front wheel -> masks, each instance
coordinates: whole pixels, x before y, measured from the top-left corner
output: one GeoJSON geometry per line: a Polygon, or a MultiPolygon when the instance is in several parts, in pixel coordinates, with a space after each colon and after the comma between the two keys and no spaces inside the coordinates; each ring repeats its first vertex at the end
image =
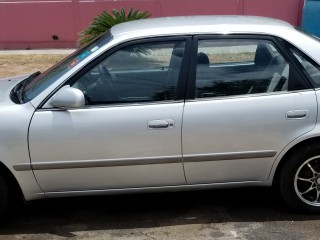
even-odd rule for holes
{"type": "Polygon", "coordinates": [[[312,212],[320,212],[320,143],[314,143],[303,147],[293,152],[290,156],[287,162],[283,167],[280,178],[280,190],[284,198],[289,205],[299,210],[307,211],[312,212]]]}
{"type": "Polygon", "coordinates": [[[8,187],[6,183],[2,177],[0,175],[0,223],[2,219],[3,221],[3,217],[7,208],[8,204],[8,187]]]}

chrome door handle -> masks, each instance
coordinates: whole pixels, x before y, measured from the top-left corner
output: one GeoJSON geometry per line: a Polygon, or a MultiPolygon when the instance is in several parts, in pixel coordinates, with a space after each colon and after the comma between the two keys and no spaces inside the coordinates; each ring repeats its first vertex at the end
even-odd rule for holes
{"type": "Polygon", "coordinates": [[[294,110],[292,111],[288,111],[286,114],[286,118],[289,119],[304,119],[308,117],[309,115],[309,110],[294,110]]]}
{"type": "Polygon", "coordinates": [[[151,129],[166,129],[173,128],[174,126],[174,120],[170,119],[166,119],[168,120],[153,120],[148,122],[148,128],[151,129]]]}

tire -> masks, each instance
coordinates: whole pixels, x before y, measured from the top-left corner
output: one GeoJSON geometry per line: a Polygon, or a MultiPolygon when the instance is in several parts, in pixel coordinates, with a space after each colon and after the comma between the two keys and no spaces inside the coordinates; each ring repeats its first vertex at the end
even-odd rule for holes
{"type": "Polygon", "coordinates": [[[315,142],[304,146],[298,149],[291,153],[287,161],[284,165],[281,172],[280,177],[279,185],[281,194],[287,203],[292,207],[300,211],[304,211],[316,213],[320,213],[320,142],[315,142]]]}
{"type": "Polygon", "coordinates": [[[2,222],[4,216],[8,206],[8,200],[9,196],[8,187],[6,183],[2,177],[0,175],[0,222],[2,222]]]}

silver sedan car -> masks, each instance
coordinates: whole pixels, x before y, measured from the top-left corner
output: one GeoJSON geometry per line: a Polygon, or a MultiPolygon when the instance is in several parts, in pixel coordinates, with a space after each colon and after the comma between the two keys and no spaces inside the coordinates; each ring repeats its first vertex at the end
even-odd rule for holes
{"type": "Polygon", "coordinates": [[[118,25],[45,72],[26,76],[2,79],[0,85],[0,210],[2,215],[18,190],[26,201],[45,198],[87,195],[206,189],[213,188],[277,185],[288,204],[299,210],[320,212],[320,129],[318,100],[320,96],[320,41],[281,21],[267,18],[232,16],[195,16],[152,19],[130,22],[118,25]]]}

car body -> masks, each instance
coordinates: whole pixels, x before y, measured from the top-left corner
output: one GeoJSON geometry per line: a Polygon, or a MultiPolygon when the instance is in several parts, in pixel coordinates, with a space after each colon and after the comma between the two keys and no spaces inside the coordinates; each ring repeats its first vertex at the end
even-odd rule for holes
{"type": "Polygon", "coordinates": [[[16,184],[21,190],[26,201],[50,197],[108,194],[170,190],[184,190],[249,186],[272,186],[274,182],[279,183],[282,194],[290,205],[305,210],[320,211],[320,166],[316,157],[320,154],[320,125],[318,121],[320,74],[320,44],[318,40],[279,20],[259,17],[227,16],[192,16],[141,20],[120,24],[44,73],[0,80],[0,194],[3,204],[8,201],[11,184],[16,184]]]}

